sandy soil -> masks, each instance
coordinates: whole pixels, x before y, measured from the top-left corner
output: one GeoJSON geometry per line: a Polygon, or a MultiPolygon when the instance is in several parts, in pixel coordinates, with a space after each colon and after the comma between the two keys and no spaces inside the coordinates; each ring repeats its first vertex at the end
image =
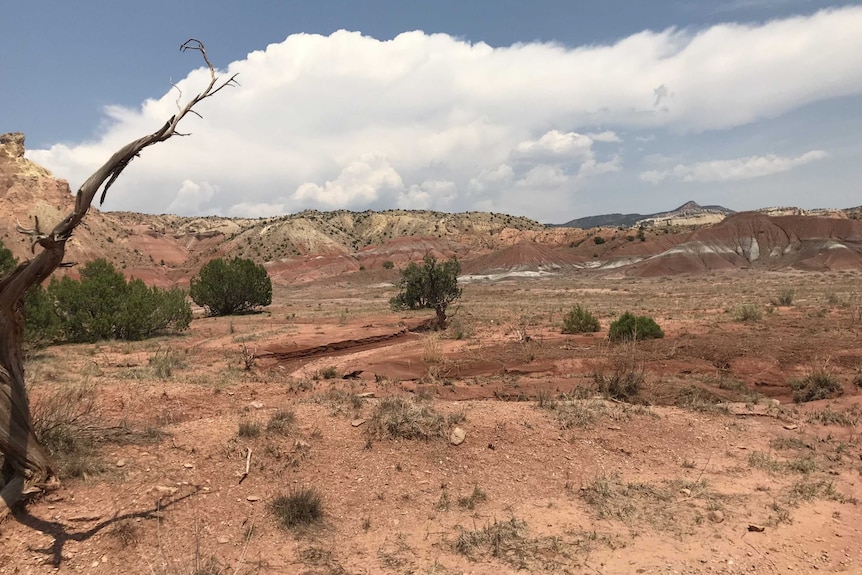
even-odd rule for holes
{"type": "Polygon", "coordinates": [[[859,498],[862,353],[859,274],[739,273],[727,275],[660,279],[622,279],[575,276],[469,285],[449,331],[441,335],[416,330],[428,313],[394,314],[386,309],[391,288],[332,280],[298,288],[277,288],[274,305],[264,314],[195,320],[188,334],[146,341],[51,347],[33,355],[27,365],[35,412],[54,416],[94,404],[75,424],[94,440],[93,450],[57,456],[66,477],[60,489],[37,499],[0,526],[0,573],[457,573],[756,573],[862,572],[859,498]],[[378,407],[393,396],[441,415],[443,425],[427,439],[391,438],[376,432],[378,407]],[[321,496],[322,519],[309,527],[282,529],[270,509],[278,496],[309,487],[321,496]],[[606,337],[609,322],[627,309],[656,317],[667,337],[633,346],[609,344],[606,337]],[[842,396],[794,405],[789,381],[824,372],[840,382],[842,396]],[[577,302],[596,312],[604,328],[597,334],[561,335],[561,316],[577,302]],[[597,394],[595,380],[642,375],[641,390],[626,403],[597,394]],[[763,311],[760,321],[740,322],[733,318],[744,302],[763,311]],[[768,303],[784,289],[794,289],[793,305],[775,308],[768,303]],[[279,412],[292,412],[295,421],[277,430],[279,412]],[[449,443],[455,426],[467,433],[462,445],[449,443]],[[246,371],[243,356],[256,358],[246,371]]]}

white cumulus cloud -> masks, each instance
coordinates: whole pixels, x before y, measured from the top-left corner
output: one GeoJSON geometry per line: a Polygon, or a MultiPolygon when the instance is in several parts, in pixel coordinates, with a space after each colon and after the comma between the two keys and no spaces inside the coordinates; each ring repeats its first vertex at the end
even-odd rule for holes
{"type": "MultiPolygon", "coordinates": [[[[624,141],[668,133],[683,134],[727,130],[768,119],[820,102],[862,93],[862,7],[849,7],[757,24],[722,24],[699,30],[643,31],[608,45],[571,47],[535,42],[497,48],[441,34],[406,32],[386,42],[344,30],[328,36],[297,34],[230,64],[222,74],[238,73],[241,87],[224,91],[199,106],[203,119],[189,116],[181,128],[193,134],[143,151],[109,193],[105,208],[157,212],[245,214],[263,216],[311,208],[446,207],[457,211],[491,207],[545,220],[559,217],[559,201],[586,192],[610,173],[624,171],[624,141]],[[542,202],[525,197],[530,185],[542,202]],[[200,190],[187,189],[185,181],[201,186],[200,190]]],[[[176,111],[176,91],[170,90],[134,109],[108,107],[101,135],[92,141],[31,151],[28,156],[77,186],[120,146],[158,128],[176,111]]],[[[766,157],[741,161],[743,165],[690,166],[691,175],[640,175],[646,181],[672,177],[697,179],[729,177],[725,173],[772,174],[787,159],[766,157]]],[[[187,96],[207,83],[207,70],[197,69],[176,84],[187,96]]]]}
{"type": "Polygon", "coordinates": [[[678,164],[671,169],[643,171],[640,175],[640,180],[656,184],[668,179],[672,179],[687,182],[722,182],[753,179],[788,171],[800,166],[823,159],[827,156],[826,152],[819,150],[813,150],[796,157],[777,156],[773,154],[762,156],[755,156],[726,160],[718,160],[688,164],[678,164]]]}

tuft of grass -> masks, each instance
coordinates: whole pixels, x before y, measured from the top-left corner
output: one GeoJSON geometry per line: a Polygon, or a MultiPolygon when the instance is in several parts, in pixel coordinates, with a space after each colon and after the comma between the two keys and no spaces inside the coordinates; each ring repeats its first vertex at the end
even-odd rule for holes
{"type": "Polygon", "coordinates": [[[589,333],[599,331],[600,327],[598,319],[589,311],[578,304],[573,307],[563,318],[563,326],[562,333],[567,334],[589,333]]]}
{"type": "Polygon", "coordinates": [[[594,381],[599,392],[606,397],[621,401],[630,401],[638,394],[645,381],[643,364],[637,360],[633,342],[629,347],[613,355],[611,359],[612,370],[608,372],[598,371],[594,374],[594,381]]]}
{"type": "Polygon", "coordinates": [[[261,432],[261,426],[258,422],[245,421],[241,421],[239,424],[237,433],[238,437],[245,438],[256,438],[260,436],[261,432]]]}
{"type": "Polygon", "coordinates": [[[276,433],[282,435],[288,435],[295,423],[296,419],[295,413],[293,411],[285,410],[279,410],[271,416],[266,428],[267,432],[276,433]]]}
{"type": "Polygon", "coordinates": [[[808,413],[806,420],[810,423],[819,423],[823,425],[836,425],[848,427],[853,427],[857,425],[860,420],[860,415],[862,415],[858,407],[854,405],[850,409],[843,411],[836,411],[829,408],[808,413]]]}
{"type": "Polygon", "coordinates": [[[504,558],[509,552],[514,550],[524,540],[527,527],[525,522],[513,517],[509,521],[501,522],[497,521],[479,530],[461,532],[454,544],[455,552],[472,558],[480,548],[488,548],[492,556],[498,558],[504,558]]]}
{"type": "Polygon", "coordinates": [[[157,351],[149,357],[148,364],[154,375],[160,379],[169,379],[172,375],[174,370],[185,367],[185,361],[174,353],[171,348],[157,351]]]}
{"type": "Polygon", "coordinates": [[[443,362],[444,356],[440,342],[440,336],[433,332],[426,337],[423,343],[423,359],[426,364],[433,365],[439,364],[443,362]]]}
{"type": "Polygon", "coordinates": [[[395,439],[414,439],[429,440],[433,438],[445,436],[446,422],[444,417],[430,406],[418,403],[414,400],[401,397],[389,397],[383,399],[378,403],[367,424],[367,432],[370,437],[387,437],[395,439]]]}
{"type": "Polygon", "coordinates": [[[291,529],[311,525],[320,521],[323,516],[322,498],[319,492],[312,487],[301,487],[293,490],[287,495],[280,495],[274,498],[270,505],[270,510],[275,516],[279,526],[285,529],[291,529]]]}
{"type": "Polygon", "coordinates": [[[39,395],[33,405],[33,427],[40,444],[45,448],[54,460],[59,477],[87,478],[105,470],[105,466],[96,456],[95,434],[100,430],[94,425],[97,419],[96,406],[96,388],[92,383],[84,383],[58,387],[44,395],[39,395]]]}
{"type": "Polygon", "coordinates": [[[324,380],[334,379],[338,376],[338,372],[335,366],[328,366],[321,369],[316,373],[316,379],[326,379],[324,380]]]}
{"type": "Polygon", "coordinates": [[[737,307],[734,313],[734,320],[741,322],[749,322],[760,321],[762,318],[762,311],[756,304],[750,303],[745,303],[737,307]]]}
{"type": "Polygon", "coordinates": [[[796,403],[806,402],[824,399],[843,394],[843,390],[837,378],[829,371],[825,368],[816,368],[803,378],[791,380],[788,382],[793,393],[793,398],[796,403]]]}
{"type": "Polygon", "coordinates": [[[459,497],[458,502],[459,506],[466,509],[474,510],[477,504],[481,503],[487,500],[487,494],[482,489],[475,485],[470,495],[459,497]]]}
{"type": "Polygon", "coordinates": [[[795,291],[791,288],[782,289],[778,296],[772,300],[773,305],[778,306],[791,306],[793,303],[795,295],[795,291]]]}

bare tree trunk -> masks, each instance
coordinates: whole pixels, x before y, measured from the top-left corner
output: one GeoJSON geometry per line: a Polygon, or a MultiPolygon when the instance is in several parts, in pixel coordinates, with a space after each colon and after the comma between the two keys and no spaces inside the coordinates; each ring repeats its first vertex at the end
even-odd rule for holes
{"type": "Polygon", "coordinates": [[[213,95],[226,86],[236,85],[235,75],[224,81],[220,82],[201,42],[193,39],[182,44],[181,50],[196,50],[200,52],[210,71],[211,80],[206,89],[192,98],[172,117],[158,130],[124,146],[82,184],[76,195],[75,208],[49,234],[42,234],[37,220],[35,229],[28,230],[19,227],[19,232],[30,234],[34,250],[37,243],[42,249],[33,259],[25,262],[0,282],[0,450],[5,458],[1,476],[5,485],[0,493],[0,520],[25,495],[38,492],[58,483],[49,456],[40,445],[34,433],[24,376],[22,347],[24,319],[22,314],[23,300],[27,290],[48,278],[63,262],[66,242],[83,219],[98,191],[102,189],[100,203],[104,201],[107,191],[132,159],[148,146],[164,141],[175,135],[186,135],[175,131],[179,123],[188,113],[199,114],[192,108],[199,102],[213,95]]]}

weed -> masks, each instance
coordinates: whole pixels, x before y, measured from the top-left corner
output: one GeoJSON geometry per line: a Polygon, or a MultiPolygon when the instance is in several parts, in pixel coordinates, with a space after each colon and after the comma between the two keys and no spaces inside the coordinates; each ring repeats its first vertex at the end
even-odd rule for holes
{"type": "Polygon", "coordinates": [[[795,291],[791,288],[782,289],[778,297],[772,300],[773,305],[778,306],[791,306],[793,303],[795,295],[795,291]]]}
{"type": "Polygon", "coordinates": [[[837,378],[825,367],[819,367],[814,369],[802,379],[795,379],[788,382],[793,394],[794,401],[798,403],[819,400],[833,396],[843,394],[843,390],[837,378]]]}
{"type": "Polygon", "coordinates": [[[332,366],[328,366],[319,370],[316,375],[316,379],[323,379],[327,380],[336,378],[338,374],[336,367],[332,366]]]}
{"type": "Polygon", "coordinates": [[[457,500],[460,507],[471,510],[475,509],[476,505],[487,500],[487,494],[482,489],[475,485],[474,488],[470,495],[461,497],[457,500]]]}
{"type": "Polygon", "coordinates": [[[123,520],[115,524],[109,532],[109,535],[118,541],[122,547],[127,547],[130,545],[137,544],[139,537],[139,531],[136,524],[129,520],[123,520]]]}
{"type": "Polygon", "coordinates": [[[172,349],[168,349],[157,351],[149,357],[148,364],[154,375],[160,379],[167,379],[171,377],[174,370],[185,367],[185,361],[180,358],[174,353],[172,349]]]}
{"type": "Polygon", "coordinates": [[[425,339],[423,345],[423,359],[427,365],[435,365],[443,362],[444,357],[440,343],[439,335],[435,334],[430,334],[425,339]]]}
{"type": "Polygon", "coordinates": [[[283,528],[288,529],[314,524],[323,518],[322,500],[318,491],[312,487],[302,487],[292,490],[289,494],[276,496],[270,505],[271,512],[275,515],[279,525],[283,528]]]}
{"type": "Polygon", "coordinates": [[[237,433],[238,437],[245,438],[256,438],[260,436],[261,432],[261,426],[258,422],[245,421],[241,421],[239,424],[237,433]]]}
{"type": "Polygon", "coordinates": [[[442,511],[448,511],[450,508],[450,499],[448,491],[446,489],[442,489],[440,497],[434,506],[435,510],[442,511]]]}
{"type": "Polygon", "coordinates": [[[563,318],[563,326],[562,333],[567,334],[572,334],[594,332],[599,331],[600,327],[598,319],[590,312],[578,304],[571,309],[563,318]]]}
{"type": "Polygon", "coordinates": [[[749,303],[745,303],[737,307],[734,314],[734,320],[741,322],[749,322],[760,321],[762,318],[762,312],[757,304],[749,303]]]}
{"type": "Polygon", "coordinates": [[[525,522],[512,517],[509,521],[501,522],[497,521],[479,530],[469,531],[461,531],[454,545],[455,552],[472,558],[479,547],[489,547],[492,557],[502,558],[510,551],[515,549],[516,544],[524,540],[527,526],[525,522]]]}
{"type": "Polygon", "coordinates": [[[395,439],[418,439],[427,440],[437,437],[443,437],[445,430],[445,418],[430,406],[400,397],[387,397],[378,403],[368,423],[367,430],[370,437],[387,437],[395,439]]]}
{"type": "Polygon", "coordinates": [[[644,382],[644,366],[635,358],[635,348],[633,343],[626,349],[613,355],[612,360],[613,369],[609,374],[598,370],[594,375],[594,381],[599,392],[609,398],[622,401],[629,401],[637,395],[644,382]]]}
{"type": "Polygon", "coordinates": [[[276,433],[282,435],[288,435],[295,423],[296,419],[294,411],[280,410],[273,414],[267,424],[266,430],[269,432],[276,433]]]}

